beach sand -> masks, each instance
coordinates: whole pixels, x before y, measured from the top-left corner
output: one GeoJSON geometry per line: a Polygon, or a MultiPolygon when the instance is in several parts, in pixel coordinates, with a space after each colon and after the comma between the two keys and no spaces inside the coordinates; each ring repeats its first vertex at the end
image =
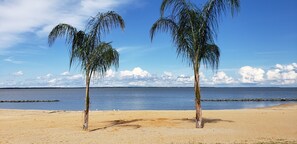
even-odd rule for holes
{"type": "Polygon", "coordinates": [[[59,143],[80,144],[161,144],[181,144],[204,143],[248,143],[271,142],[283,143],[288,142],[293,143],[297,143],[297,103],[266,108],[254,109],[230,110],[203,110],[203,116],[205,124],[203,129],[196,129],[194,119],[195,111],[90,111],[89,131],[82,131],[83,112],[61,111],[44,111],[22,110],[0,110],[0,144],[55,144],[59,143]]]}

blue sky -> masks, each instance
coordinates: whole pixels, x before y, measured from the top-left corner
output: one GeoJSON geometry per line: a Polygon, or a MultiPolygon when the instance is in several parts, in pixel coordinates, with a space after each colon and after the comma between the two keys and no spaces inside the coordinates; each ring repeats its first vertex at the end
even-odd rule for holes
{"type": "MultiPolygon", "coordinates": [[[[126,27],[124,32],[118,29],[113,30],[110,34],[104,37],[104,41],[112,41],[112,45],[120,52],[120,66],[117,71],[113,69],[109,70],[104,79],[95,75],[91,84],[93,86],[193,86],[193,70],[176,55],[175,49],[168,34],[158,33],[153,42],[150,41],[149,32],[151,26],[159,17],[160,0],[50,0],[0,0],[0,87],[48,87],[63,86],[67,87],[78,86],[84,86],[84,77],[78,66],[69,70],[69,53],[68,48],[63,39],[58,40],[53,47],[49,47],[47,43],[47,36],[51,29],[59,23],[68,23],[82,30],[90,16],[94,16],[98,12],[113,10],[120,14],[125,19],[126,27]]],[[[227,14],[222,17],[216,41],[221,50],[220,66],[217,72],[201,67],[201,86],[278,86],[297,87],[297,0],[241,0],[241,10],[234,18],[227,14]]],[[[194,0],[198,6],[203,5],[204,0],[194,0]]]]}

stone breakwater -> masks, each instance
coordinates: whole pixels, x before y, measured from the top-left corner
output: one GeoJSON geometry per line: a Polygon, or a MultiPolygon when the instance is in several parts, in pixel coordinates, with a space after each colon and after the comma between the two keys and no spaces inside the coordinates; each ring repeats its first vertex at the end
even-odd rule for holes
{"type": "Polygon", "coordinates": [[[202,99],[201,101],[216,102],[226,102],[230,101],[230,102],[234,101],[239,102],[246,102],[251,101],[252,103],[252,101],[256,102],[265,101],[297,101],[297,98],[276,98],[266,99],[258,98],[255,98],[251,99],[202,99]]]}
{"type": "MultiPolygon", "coordinates": [[[[253,102],[270,101],[297,101],[297,98],[278,98],[266,99],[258,98],[255,98],[251,99],[203,99],[200,101],[215,102],[235,102],[233,101],[238,102],[253,102]]],[[[0,103],[25,103],[42,102],[59,102],[59,100],[0,100],[0,103]]]]}
{"type": "Polygon", "coordinates": [[[26,103],[41,102],[59,102],[59,100],[0,100],[0,103],[26,103]]]}

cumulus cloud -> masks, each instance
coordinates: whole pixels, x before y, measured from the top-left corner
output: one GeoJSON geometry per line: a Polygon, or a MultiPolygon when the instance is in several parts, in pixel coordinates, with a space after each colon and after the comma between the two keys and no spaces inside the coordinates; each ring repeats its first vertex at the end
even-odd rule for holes
{"type": "Polygon", "coordinates": [[[55,85],[57,81],[57,79],[55,78],[50,80],[47,82],[51,84],[49,85],[55,85]]]}
{"type": "Polygon", "coordinates": [[[160,78],[162,81],[162,82],[166,81],[164,82],[174,80],[175,78],[174,74],[172,72],[168,72],[167,71],[163,72],[163,73],[160,78]]]}
{"type": "Polygon", "coordinates": [[[53,74],[49,74],[51,73],[47,74],[44,76],[47,78],[49,78],[53,76],[53,74]]]}
{"type": "Polygon", "coordinates": [[[12,74],[15,76],[23,76],[25,74],[21,71],[19,71],[12,74]]]}
{"type": "Polygon", "coordinates": [[[49,73],[43,76],[37,76],[36,79],[39,80],[47,80],[53,77],[53,74],[49,73]]]}
{"type": "Polygon", "coordinates": [[[151,77],[151,74],[147,71],[143,70],[139,67],[134,68],[132,71],[127,70],[121,71],[119,76],[121,77],[119,78],[124,78],[122,79],[129,78],[140,79],[147,78],[151,77]]]}
{"type": "Polygon", "coordinates": [[[82,74],[71,74],[68,72],[64,72],[62,73],[57,75],[53,74],[50,73],[45,75],[36,77],[36,79],[32,79],[28,80],[28,84],[31,86],[44,87],[48,86],[55,87],[79,87],[84,86],[85,82],[84,81],[84,76],[83,78],[82,74]]]}
{"type": "Polygon", "coordinates": [[[199,75],[200,81],[203,83],[208,83],[209,81],[204,74],[205,73],[200,72],[199,75]]]}
{"type": "Polygon", "coordinates": [[[244,66],[239,69],[239,74],[241,75],[241,79],[239,80],[243,83],[247,83],[252,84],[260,83],[264,81],[264,77],[265,71],[263,69],[259,68],[254,68],[250,66],[244,66]]]}
{"type": "MultiPolygon", "coordinates": [[[[91,81],[91,86],[99,87],[104,86],[151,86],[169,87],[173,86],[182,87],[189,87],[193,86],[194,82],[194,76],[182,74],[180,75],[175,75],[174,73],[166,71],[162,75],[153,74],[139,67],[136,67],[131,70],[124,70],[117,72],[112,70],[108,70],[104,78],[94,75],[91,81]]],[[[72,74],[67,71],[61,73],[56,75],[51,73],[41,76],[39,76],[34,79],[27,80],[21,83],[22,82],[16,82],[11,85],[15,86],[36,86],[40,87],[44,86],[59,87],[81,87],[85,86],[85,77],[81,74],[72,74]]],[[[205,83],[209,85],[211,84],[207,79],[205,75],[200,71],[200,80],[202,87],[205,83]]]]}
{"type": "Polygon", "coordinates": [[[112,10],[118,7],[131,2],[133,0],[5,0],[0,2],[0,48],[7,48],[24,41],[29,38],[24,35],[27,34],[33,34],[39,37],[45,37],[52,28],[59,23],[68,23],[74,26],[79,28],[83,28],[85,21],[91,16],[95,15],[99,11],[103,11],[112,10]]]}
{"type": "Polygon", "coordinates": [[[82,74],[69,74],[67,75],[53,75],[49,76],[47,75],[42,79],[41,83],[43,83],[43,85],[55,86],[62,87],[69,87],[84,86],[84,76],[83,78],[82,74]]]}
{"type": "Polygon", "coordinates": [[[66,79],[71,80],[82,80],[83,78],[82,74],[74,74],[76,75],[71,75],[67,77],[66,78],[66,79]]]}
{"type": "Polygon", "coordinates": [[[215,84],[230,84],[235,83],[235,80],[231,77],[227,76],[227,74],[225,72],[221,71],[217,73],[212,77],[212,82],[215,84]]]}
{"type": "Polygon", "coordinates": [[[70,74],[70,72],[68,71],[66,71],[60,74],[63,76],[69,76],[70,74]]]}
{"type": "Polygon", "coordinates": [[[92,86],[144,86],[159,86],[163,87],[178,86],[184,87],[185,86],[193,86],[193,82],[194,78],[193,76],[182,75],[176,76],[171,72],[166,71],[162,74],[160,75],[152,74],[146,70],[141,69],[143,68],[137,67],[136,67],[131,70],[124,70],[117,72],[115,72],[111,70],[107,71],[105,78],[95,79],[92,82],[92,86]]]}
{"type": "Polygon", "coordinates": [[[105,75],[106,78],[111,78],[115,77],[116,73],[112,70],[110,69],[109,71],[108,69],[105,75]]]}
{"type": "Polygon", "coordinates": [[[173,75],[171,72],[167,72],[165,71],[163,76],[170,78],[174,76],[173,75]]]}
{"type": "Polygon", "coordinates": [[[179,75],[176,80],[177,82],[181,82],[187,84],[193,84],[194,82],[194,76],[180,75],[179,75]]]}
{"type": "Polygon", "coordinates": [[[101,86],[105,85],[106,86],[111,86],[112,82],[113,81],[117,79],[117,73],[114,71],[110,69],[108,70],[107,70],[104,76],[100,75],[100,74],[95,72],[92,77],[91,80],[91,85],[101,86]]]}
{"type": "Polygon", "coordinates": [[[128,86],[147,86],[147,82],[145,81],[136,81],[134,82],[135,81],[127,83],[130,85],[128,86]]]}
{"type": "Polygon", "coordinates": [[[276,64],[275,67],[267,71],[266,75],[268,80],[272,82],[272,84],[279,85],[283,85],[296,84],[297,82],[297,64],[295,63],[291,63],[293,64],[286,65],[276,64]]]}
{"type": "MultiPolygon", "coordinates": [[[[240,78],[236,78],[229,76],[225,71],[220,71],[212,76],[205,76],[204,73],[200,72],[200,86],[236,86],[242,86],[248,84],[253,84],[251,85],[260,84],[263,86],[297,86],[297,63],[293,63],[288,65],[282,65],[278,64],[273,67],[265,72],[263,69],[246,66],[239,69],[240,78]]],[[[139,67],[136,67],[131,70],[124,70],[117,72],[110,70],[107,71],[105,77],[93,76],[91,83],[91,86],[96,87],[109,87],[117,86],[121,87],[134,86],[142,86],[165,87],[192,87],[194,83],[194,76],[190,75],[182,74],[178,75],[172,72],[166,71],[159,75],[150,73],[150,72],[139,67]]],[[[35,86],[70,87],[85,87],[85,80],[84,75],[80,74],[72,74],[66,71],[59,74],[51,74],[51,73],[31,79],[24,80],[20,79],[11,80],[7,80],[3,83],[0,83],[0,86],[4,87],[11,86],[35,86]]],[[[24,74],[21,70],[16,72],[12,74],[16,76],[21,76],[24,74]]]]}

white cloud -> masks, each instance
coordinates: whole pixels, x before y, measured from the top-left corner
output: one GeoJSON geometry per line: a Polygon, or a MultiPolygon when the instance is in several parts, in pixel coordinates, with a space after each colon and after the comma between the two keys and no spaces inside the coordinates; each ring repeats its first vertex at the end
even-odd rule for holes
{"type": "Polygon", "coordinates": [[[187,84],[193,84],[194,82],[194,76],[179,75],[176,80],[177,82],[181,82],[187,84]]]}
{"type": "Polygon", "coordinates": [[[82,74],[77,74],[75,75],[71,75],[66,78],[69,80],[82,80],[83,78],[82,74]]]}
{"type": "Polygon", "coordinates": [[[160,79],[162,79],[162,81],[160,81],[160,83],[168,81],[171,81],[175,79],[175,78],[172,72],[165,72],[167,71],[163,72],[163,76],[162,74],[160,79]]]}
{"type": "Polygon", "coordinates": [[[209,83],[209,82],[205,75],[203,74],[205,73],[200,72],[199,74],[200,82],[205,83],[205,84],[208,83],[209,83]]]}
{"type": "Polygon", "coordinates": [[[84,86],[85,82],[84,81],[84,76],[83,78],[82,74],[72,74],[65,72],[62,73],[57,75],[51,74],[50,73],[43,76],[39,76],[35,79],[31,79],[29,83],[30,84],[34,86],[39,86],[37,87],[44,86],[42,87],[47,86],[60,87],[71,87],[84,86]]]}
{"type": "Polygon", "coordinates": [[[47,82],[51,84],[49,85],[52,85],[56,83],[57,81],[57,79],[55,78],[50,80],[47,82]]]}
{"type": "Polygon", "coordinates": [[[49,74],[47,74],[44,76],[37,76],[36,79],[39,80],[48,80],[53,77],[53,74],[47,73],[49,74]]]}
{"type": "Polygon", "coordinates": [[[269,80],[277,80],[281,78],[281,76],[280,71],[282,70],[276,69],[272,69],[274,70],[270,70],[266,73],[268,81],[269,80]]]}
{"type": "Polygon", "coordinates": [[[212,77],[212,80],[215,85],[216,84],[230,84],[235,83],[235,80],[231,77],[227,76],[227,74],[225,72],[221,71],[217,73],[212,77]]]}
{"type": "Polygon", "coordinates": [[[70,72],[68,71],[66,71],[62,73],[59,75],[65,76],[69,76],[70,74],[70,72]]]}
{"type": "Polygon", "coordinates": [[[11,57],[4,59],[3,61],[15,64],[20,64],[25,63],[23,61],[19,61],[15,60],[11,57]]]}
{"type": "MultiPolygon", "coordinates": [[[[204,73],[200,72],[200,86],[218,86],[222,85],[227,86],[243,86],[247,84],[252,85],[256,84],[260,84],[263,86],[297,86],[297,63],[293,63],[288,65],[277,65],[266,72],[263,69],[246,66],[239,69],[239,73],[241,77],[239,79],[229,76],[225,71],[220,71],[212,76],[205,76],[204,73]]],[[[107,70],[105,78],[93,76],[91,83],[91,86],[95,87],[114,86],[151,86],[170,87],[174,86],[179,87],[192,87],[194,83],[194,76],[182,74],[178,75],[174,73],[166,71],[159,75],[151,73],[139,67],[136,67],[131,70],[125,70],[116,72],[112,70],[107,70]]],[[[84,75],[80,74],[72,74],[68,72],[64,72],[59,74],[47,74],[43,76],[40,76],[34,79],[13,79],[3,80],[6,82],[0,84],[0,86],[4,87],[11,86],[37,86],[70,87],[81,87],[85,86],[85,80],[84,75]]],[[[18,75],[20,76],[24,74],[22,71],[14,72],[14,75],[18,75]]]]}
{"type": "Polygon", "coordinates": [[[296,84],[297,82],[297,64],[295,63],[291,63],[293,64],[286,65],[276,64],[275,67],[267,71],[266,75],[268,80],[271,81],[272,84],[279,85],[283,85],[296,84]]]}
{"type": "Polygon", "coordinates": [[[103,79],[106,81],[106,80],[110,80],[115,78],[116,76],[116,72],[112,71],[114,70],[108,69],[110,70],[107,70],[104,76],[100,75],[100,74],[95,72],[92,76],[91,80],[93,84],[94,83],[99,83],[97,82],[103,79]]]}
{"type": "MultiPolygon", "coordinates": [[[[91,86],[155,86],[168,87],[175,86],[182,87],[193,86],[194,80],[194,76],[189,76],[184,74],[177,76],[171,72],[165,72],[161,75],[152,74],[149,72],[139,67],[136,67],[131,70],[125,70],[117,72],[110,70],[106,71],[106,75],[104,78],[100,77],[93,76],[91,83],[91,86]]],[[[40,87],[44,86],[59,87],[76,87],[85,86],[85,80],[82,74],[72,74],[67,71],[56,75],[50,73],[43,76],[39,76],[34,79],[26,80],[22,82],[15,82],[10,86],[35,86],[40,87]]],[[[203,73],[200,73],[200,80],[202,85],[208,82],[206,78],[203,73]]]]}
{"type": "Polygon", "coordinates": [[[107,70],[105,76],[107,78],[111,78],[115,77],[115,73],[116,74],[113,70],[109,69],[111,70],[107,70]]]}
{"type": "Polygon", "coordinates": [[[263,82],[264,81],[264,77],[265,71],[263,69],[259,68],[254,68],[250,66],[244,66],[239,69],[239,73],[241,76],[240,82],[241,81],[243,83],[250,83],[250,84],[263,82]]]}
{"type": "Polygon", "coordinates": [[[173,74],[170,72],[166,72],[165,70],[164,75],[166,77],[170,77],[168,78],[173,77],[173,74]]]}
{"type": "Polygon", "coordinates": [[[145,81],[138,81],[134,82],[130,82],[128,83],[130,87],[131,86],[147,86],[147,82],[145,81]]]}
{"type": "Polygon", "coordinates": [[[23,76],[25,74],[21,71],[19,71],[12,74],[15,76],[23,76]]]}
{"type": "Polygon", "coordinates": [[[0,1],[0,48],[8,48],[14,45],[25,41],[29,38],[23,34],[33,34],[40,37],[45,37],[52,28],[59,23],[68,23],[74,26],[82,29],[86,20],[91,16],[94,16],[99,11],[103,11],[112,10],[118,7],[128,3],[132,0],[5,0],[0,1]]]}
{"type": "Polygon", "coordinates": [[[127,70],[123,71],[120,71],[120,78],[125,78],[123,79],[128,78],[132,78],[136,79],[145,78],[151,77],[151,74],[150,73],[146,71],[141,69],[140,67],[137,67],[135,68],[131,71],[127,70]]]}

